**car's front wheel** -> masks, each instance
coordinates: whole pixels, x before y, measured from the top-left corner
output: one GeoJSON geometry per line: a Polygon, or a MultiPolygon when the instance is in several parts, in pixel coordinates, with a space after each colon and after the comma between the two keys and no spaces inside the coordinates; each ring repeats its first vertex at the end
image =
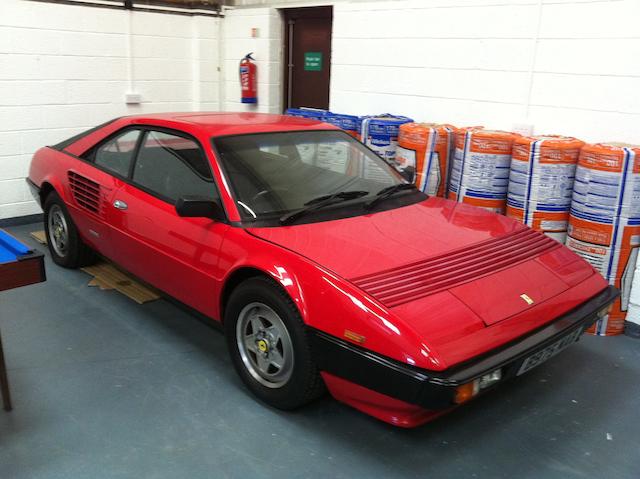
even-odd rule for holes
{"type": "Polygon", "coordinates": [[[254,277],[240,284],[231,294],[225,312],[225,333],[233,364],[243,381],[252,392],[266,403],[277,408],[288,410],[297,408],[311,401],[323,392],[323,384],[313,358],[304,324],[297,309],[285,291],[269,278],[263,277],[254,277]]]}
{"type": "Polygon", "coordinates": [[[44,209],[44,224],[48,247],[53,260],[58,265],[68,268],[75,268],[87,265],[95,260],[95,254],[81,239],[74,223],[64,203],[57,193],[52,192],[45,198],[44,209]]]}

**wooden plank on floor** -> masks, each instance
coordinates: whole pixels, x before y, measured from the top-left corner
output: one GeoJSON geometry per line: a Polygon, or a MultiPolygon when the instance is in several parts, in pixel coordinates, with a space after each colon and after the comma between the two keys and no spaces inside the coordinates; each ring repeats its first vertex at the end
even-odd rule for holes
{"type": "Polygon", "coordinates": [[[95,277],[89,284],[97,286],[102,290],[105,289],[114,289],[140,304],[159,299],[161,295],[156,290],[139,282],[136,278],[117,268],[114,264],[105,261],[101,261],[93,265],[82,268],[83,271],[95,277]]]}
{"type": "MultiPolygon", "coordinates": [[[[93,287],[97,287],[101,290],[114,290],[114,289],[140,304],[156,300],[161,297],[158,291],[149,286],[143,284],[131,275],[119,269],[113,263],[103,260],[101,260],[95,264],[80,269],[94,277],[89,281],[88,286],[93,287]]],[[[35,231],[30,233],[31,237],[41,244],[47,245],[46,236],[44,231],[35,231]]]]}
{"type": "Polygon", "coordinates": [[[97,287],[101,290],[112,290],[114,289],[102,280],[95,277],[89,281],[88,286],[93,287],[97,287]]]}
{"type": "Polygon", "coordinates": [[[30,236],[39,243],[46,246],[47,242],[45,233],[44,229],[40,231],[35,231],[30,233],[30,236]]]}

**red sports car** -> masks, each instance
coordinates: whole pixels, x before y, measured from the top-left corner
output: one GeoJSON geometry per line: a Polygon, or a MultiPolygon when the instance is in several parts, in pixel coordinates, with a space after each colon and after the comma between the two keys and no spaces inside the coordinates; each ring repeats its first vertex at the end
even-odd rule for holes
{"type": "Polygon", "coordinates": [[[98,252],[172,297],[223,325],[234,366],[250,390],[266,403],[285,410],[300,407],[328,389],[335,398],[380,419],[399,426],[412,428],[534,367],[572,343],[607,309],[618,294],[591,266],[562,245],[510,219],[473,207],[426,195],[417,190],[374,153],[342,131],[323,123],[277,115],[221,113],[177,113],[121,117],[53,146],[40,149],[33,158],[28,181],[43,208],[50,253],[56,264],[71,268],[90,262],[98,252]]]}

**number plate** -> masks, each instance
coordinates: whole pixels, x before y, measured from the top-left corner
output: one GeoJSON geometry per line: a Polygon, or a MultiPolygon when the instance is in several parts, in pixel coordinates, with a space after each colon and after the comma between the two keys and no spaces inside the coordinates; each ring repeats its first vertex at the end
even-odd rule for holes
{"type": "Polygon", "coordinates": [[[516,375],[520,375],[541,364],[557,354],[578,340],[583,331],[583,327],[579,327],[571,333],[555,342],[549,346],[533,354],[526,359],[525,359],[516,375]]]}

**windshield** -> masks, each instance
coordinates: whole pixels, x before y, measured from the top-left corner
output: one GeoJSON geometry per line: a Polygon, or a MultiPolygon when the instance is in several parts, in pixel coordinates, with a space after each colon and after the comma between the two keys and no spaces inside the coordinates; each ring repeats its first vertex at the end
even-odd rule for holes
{"type": "Polygon", "coordinates": [[[219,158],[231,184],[242,218],[249,220],[258,220],[272,218],[304,208],[328,195],[342,194],[341,203],[329,207],[344,208],[356,204],[360,207],[383,189],[406,181],[383,160],[343,131],[302,131],[231,136],[213,139],[219,158]]]}

